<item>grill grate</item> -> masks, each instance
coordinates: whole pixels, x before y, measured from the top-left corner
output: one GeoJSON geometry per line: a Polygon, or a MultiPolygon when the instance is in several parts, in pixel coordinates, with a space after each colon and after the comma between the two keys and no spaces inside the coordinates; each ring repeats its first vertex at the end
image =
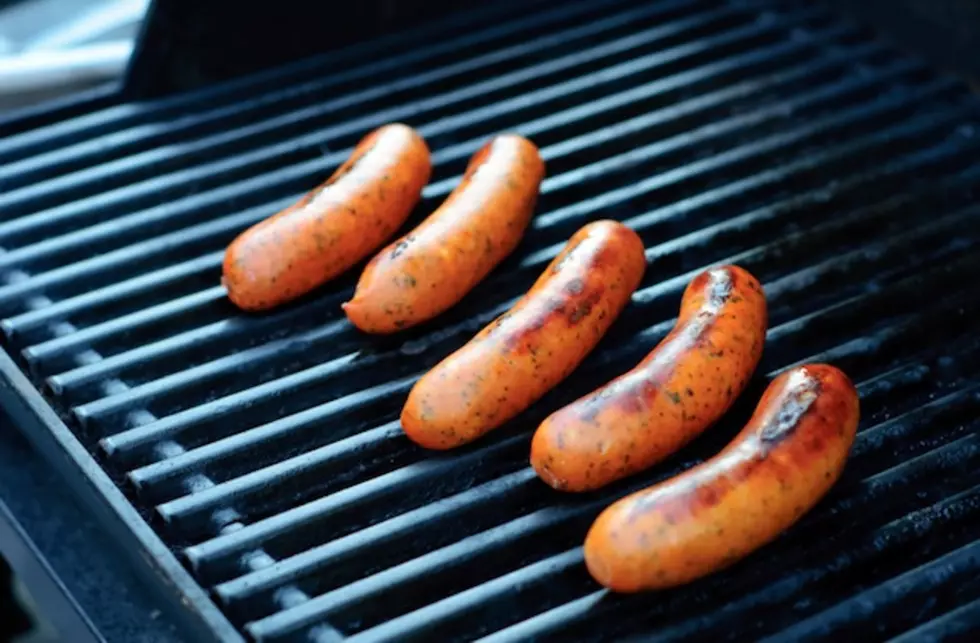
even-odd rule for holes
{"type": "Polygon", "coordinates": [[[967,635],[980,631],[980,381],[977,377],[980,254],[978,101],[960,83],[937,75],[811,2],[583,1],[555,9],[544,2],[507,4],[218,88],[146,103],[116,104],[0,140],[0,317],[7,348],[132,506],[123,542],[147,548],[173,579],[163,542],[221,609],[222,617],[201,593],[191,597],[214,634],[234,640],[234,630],[260,641],[589,639],[640,634],[643,640],[827,640],[842,631],[872,636],[967,635]],[[632,365],[670,329],[683,285],[706,264],[736,261],[763,279],[770,302],[771,327],[760,373],[772,374],[802,361],[831,361],[850,372],[861,390],[863,419],[851,462],[831,496],[784,537],[733,569],[672,592],[618,598],[597,590],[583,568],[580,542],[593,517],[614,498],[689,467],[719,449],[743,423],[766,380],[760,376],[727,419],[662,466],[608,490],[576,497],[553,493],[527,467],[528,434],[547,413],[632,365]],[[418,215],[429,211],[452,189],[469,156],[494,132],[508,128],[534,138],[549,166],[537,215],[519,250],[470,297],[434,323],[387,339],[357,334],[338,311],[356,275],[297,305],[262,317],[236,313],[217,284],[223,248],[240,230],[284,207],[344,159],[363,132],[394,119],[416,125],[434,149],[434,176],[418,215]],[[601,216],[627,221],[647,243],[648,271],[630,306],[578,373],[515,421],[479,443],[452,453],[424,453],[401,436],[396,417],[414,379],[514,301],[578,226],[601,216]]]}

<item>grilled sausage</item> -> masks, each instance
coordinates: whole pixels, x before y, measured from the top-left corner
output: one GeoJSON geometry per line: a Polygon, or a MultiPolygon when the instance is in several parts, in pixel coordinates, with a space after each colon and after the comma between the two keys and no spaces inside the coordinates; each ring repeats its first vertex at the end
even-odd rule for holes
{"type": "Polygon", "coordinates": [[[528,139],[513,134],[496,137],[473,156],[460,184],[440,207],[415,229],[380,252],[367,266],[358,283],[352,300],[342,305],[349,320],[361,330],[371,333],[389,333],[429,320],[457,303],[496,266],[515,249],[530,221],[545,168],[537,149],[528,139]]]}
{"type": "Polygon", "coordinates": [[[646,269],[643,243],[634,231],[615,221],[597,221],[578,230],[529,291],[510,310],[493,321],[464,346],[437,365],[413,387],[400,418],[407,436],[422,446],[433,449],[448,449],[470,442],[517,415],[573,371],[597,343],[627,303],[646,269]]]}
{"type": "Polygon", "coordinates": [[[342,273],[373,251],[402,225],[420,198],[422,189],[429,179],[431,168],[429,151],[424,141],[413,129],[400,123],[378,128],[359,143],[348,160],[324,183],[306,195],[297,203],[245,231],[227,248],[223,265],[223,281],[231,301],[244,310],[255,311],[269,309],[299,297],[342,273]]]}
{"type": "Polygon", "coordinates": [[[859,421],[859,403],[856,390],[846,375],[830,365],[816,364],[794,368],[777,377],[768,387],[748,424],[722,452],[704,463],[672,479],[623,498],[605,510],[590,529],[585,542],[585,559],[590,573],[601,584],[620,593],[677,586],[719,570],[747,556],[792,525],[824,496],[841,474],[859,421]]]}
{"type": "Polygon", "coordinates": [[[685,289],[677,322],[670,334],[634,369],[554,413],[541,424],[532,441],[531,464],[541,478],[555,489],[580,492],[595,489],[649,467],[669,456],[720,418],[746,386],[761,357],[767,325],[766,301],[760,284],[751,274],[736,266],[722,266],[699,274],[685,289]]]}

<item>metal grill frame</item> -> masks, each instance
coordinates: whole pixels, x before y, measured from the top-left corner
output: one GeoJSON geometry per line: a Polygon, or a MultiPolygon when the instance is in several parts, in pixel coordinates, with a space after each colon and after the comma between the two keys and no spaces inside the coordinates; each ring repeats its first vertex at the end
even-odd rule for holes
{"type": "Polygon", "coordinates": [[[62,474],[71,488],[105,525],[107,533],[122,545],[120,549],[136,569],[148,579],[147,585],[158,592],[164,607],[168,609],[196,640],[216,639],[228,643],[246,641],[140,514],[32,383],[4,349],[0,354],[0,408],[48,461],[62,474]]]}

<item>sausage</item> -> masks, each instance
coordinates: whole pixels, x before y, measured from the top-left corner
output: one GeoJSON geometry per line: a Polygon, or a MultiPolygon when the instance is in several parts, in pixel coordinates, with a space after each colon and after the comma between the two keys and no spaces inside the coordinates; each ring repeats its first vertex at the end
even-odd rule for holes
{"type": "Polygon", "coordinates": [[[531,288],[514,306],[479,332],[472,340],[442,361],[420,379],[412,389],[400,417],[403,428],[409,438],[427,449],[448,449],[469,443],[515,416],[570,374],[593,348],[628,302],[645,269],[644,245],[636,233],[616,221],[592,222],[576,232],[531,288]]]}
{"type": "Polygon", "coordinates": [[[761,357],[767,325],[766,301],[760,283],[748,272],[734,265],[713,268],[696,276],[685,290],[676,326],[652,352],[632,370],[552,414],[540,425],[531,442],[531,464],[541,479],[558,490],[581,492],[595,489],[649,467],[669,456],[720,418],[746,386],[761,357]]]}
{"type": "Polygon", "coordinates": [[[288,208],[246,230],[228,246],[224,259],[222,280],[233,303],[244,310],[255,311],[270,309],[303,295],[345,271],[376,249],[403,224],[420,198],[431,171],[429,150],[420,135],[405,124],[390,124],[375,130],[359,143],[348,160],[325,182],[288,208]]]}
{"type": "Polygon", "coordinates": [[[369,333],[390,333],[427,321],[453,306],[516,248],[530,221],[545,171],[544,164],[534,144],[518,135],[501,135],[494,138],[473,156],[459,185],[439,208],[416,228],[384,249],[369,262],[359,280],[353,298],[342,306],[352,324],[369,333]]]}
{"type": "Polygon", "coordinates": [[[706,462],[674,478],[621,499],[601,513],[586,536],[584,551],[588,570],[599,583],[617,592],[627,592],[674,587],[725,568],[777,537],[816,504],[840,477],[859,422],[859,400],[854,386],[843,372],[827,364],[811,364],[792,369],[773,379],[747,425],[725,449],[706,462]]]}

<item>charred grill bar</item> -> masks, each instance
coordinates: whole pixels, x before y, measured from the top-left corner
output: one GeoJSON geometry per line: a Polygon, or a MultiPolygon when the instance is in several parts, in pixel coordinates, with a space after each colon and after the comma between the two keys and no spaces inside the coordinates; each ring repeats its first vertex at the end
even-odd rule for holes
{"type": "Polygon", "coordinates": [[[68,476],[167,597],[197,636],[264,641],[518,640],[643,636],[642,640],[829,640],[838,635],[975,637],[980,630],[980,382],[976,368],[980,221],[979,100],[958,80],[943,76],[819,5],[803,2],[663,0],[614,0],[561,6],[507,2],[218,86],[138,102],[121,97],[38,124],[38,117],[5,125],[0,147],[0,321],[8,357],[0,356],[5,385],[0,401],[21,428],[68,476]],[[290,203],[335,168],[365,131],[392,120],[413,124],[433,148],[434,176],[417,215],[430,212],[451,189],[470,155],[493,133],[512,129],[536,141],[549,168],[535,218],[517,253],[460,305],[424,327],[379,340],[357,333],[339,311],[356,274],[276,313],[246,316],[232,308],[218,282],[223,249],[239,231],[290,203]],[[622,597],[599,591],[582,566],[581,541],[593,517],[613,500],[715,453],[740,428],[768,377],[802,361],[828,361],[846,370],[860,387],[863,419],[849,465],[832,494],[786,536],[726,572],[672,592],[622,597]],[[707,264],[736,261],[764,281],[772,324],[758,377],[729,417],[667,463],[607,490],[580,496],[558,494],[539,482],[527,464],[529,434],[546,414],[634,364],[670,329],[684,284],[707,264]],[[424,453],[402,435],[396,418],[411,383],[525,291],[573,230],[596,217],[623,220],[643,237],[649,262],[644,282],[606,339],[565,384],[498,432],[457,452],[424,453]]]}

